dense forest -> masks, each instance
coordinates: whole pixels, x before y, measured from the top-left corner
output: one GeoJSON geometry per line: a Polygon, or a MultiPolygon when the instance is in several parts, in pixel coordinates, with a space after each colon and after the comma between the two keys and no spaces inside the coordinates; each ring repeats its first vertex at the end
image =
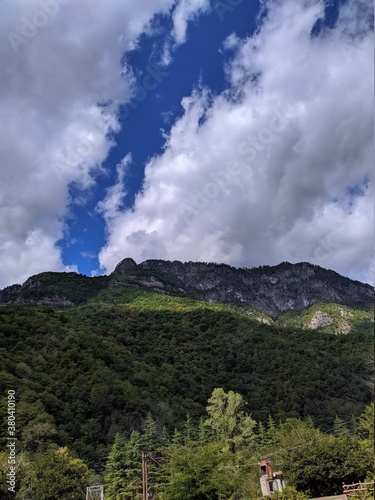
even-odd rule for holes
{"type": "MultiPolygon", "coordinates": [[[[155,498],[244,499],[259,497],[259,460],[262,455],[271,455],[276,467],[282,467],[288,484],[306,495],[337,493],[342,481],[363,480],[369,475],[371,433],[368,424],[371,417],[373,333],[370,310],[340,306],[340,314],[335,304],[320,304],[301,312],[290,312],[275,320],[265,316],[256,318],[251,308],[214,304],[158,293],[137,287],[125,286],[113,293],[106,289],[81,305],[65,309],[10,305],[0,308],[1,388],[1,410],[5,419],[8,389],[16,391],[17,443],[19,466],[17,499],[84,499],[83,485],[106,483],[106,499],[137,499],[141,493],[141,450],[157,451],[163,460],[149,465],[155,498]],[[344,334],[334,328],[335,322],[314,330],[303,328],[318,309],[339,321],[350,315],[350,331],[344,334]],[[230,414],[230,399],[235,399],[235,421],[226,414],[233,428],[230,432],[226,423],[215,420],[215,397],[223,400],[230,414]],[[328,484],[319,469],[324,467],[332,477],[328,484]],[[62,489],[58,494],[54,489],[60,480],[62,489]]],[[[3,452],[1,459],[3,497],[8,499],[5,486],[6,456],[3,452]]],[[[6,434],[2,431],[2,449],[5,449],[6,434]]]]}

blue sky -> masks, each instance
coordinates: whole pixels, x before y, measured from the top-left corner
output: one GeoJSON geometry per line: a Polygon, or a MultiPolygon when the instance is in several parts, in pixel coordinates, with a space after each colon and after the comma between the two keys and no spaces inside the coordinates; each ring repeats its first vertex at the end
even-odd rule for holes
{"type": "Polygon", "coordinates": [[[164,142],[162,131],[168,132],[174,120],[182,114],[181,99],[190,94],[197,85],[207,86],[215,93],[220,93],[228,87],[224,71],[227,55],[221,50],[225,39],[233,33],[242,38],[252,34],[256,28],[260,7],[258,1],[246,0],[232,3],[219,2],[211,10],[189,25],[187,41],[173,53],[173,61],[166,67],[160,66],[160,60],[166,38],[172,29],[170,16],[157,16],[154,21],[156,33],[142,36],[138,47],[126,56],[126,61],[139,76],[140,83],[149,66],[158,75],[157,87],[147,92],[143,100],[134,99],[120,111],[121,131],[115,138],[117,144],[104,163],[109,177],[100,179],[90,195],[90,199],[82,206],[73,207],[72,217],[66,235],[60,244],[63,251],[64,264],[78,266],[79,272],[86,274],[99,267],[98,254],[105,242],[105,228],[102,216],[94,211],[96,204],[104,197],[106,186],[115,180],[115,167],[128,152],[132,154],[132,165],[126,183],[127,196],[124,200],[124,207],[132,206],[135,194],[141,189],[144,175],[144,167],[150,157],[161,153],[164,142]]]}
{"type": "Polygon", "coordinates": [[[49,270],[72,270],[89,275],[109,273],[122,258],[131,257],[139,262],[151,258],[224,262],[238,267],[304,261],[315,263],[362,281],[373,281],[373,177],[372,56],[373,34],[372,6],[369,0],[285,2],[244,0],[156,0],[147,2],[90,0],[76,2],[53,0],[5,0],[0,7],[0,32],[4,41],[0,54],[5,77],[0,85],[0,98],[5,119],[0,126],[0,153],[2,157],[0,197],[0,287],[23,281],[33,274],[49,270]]]}

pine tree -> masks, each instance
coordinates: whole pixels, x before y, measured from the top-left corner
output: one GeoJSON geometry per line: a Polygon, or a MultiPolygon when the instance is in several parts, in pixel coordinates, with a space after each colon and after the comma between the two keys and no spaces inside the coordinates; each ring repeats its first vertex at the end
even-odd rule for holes
{"type": "Polygon", "coordinates": [[[373,402],[369,405],[368,405],[365,411],[361,416],[359,420],[359,424],[358,428],[360,435],[363,439],[362,443],[364,447],[370,450],[374,451],[374,430],[375,408],[375,403],[373,402]]]}
{"type": "Polygon", "coordinates": [[[158,448],[159,444],[159,441],[157,433],[156,423],[152,416],[150,412],[149,412],[143,424],[143,429],[141,443],[142,441],[142,446],[144,451],[152,451],[158,448]]]}
{"type": "MultiPolygon", "coordinates": [[[[158,435],[156,423],[151,414],[149,412],[143,424],[143,432],[141,437],[142,447],[142,451],[146,452],[147,456],[148,482],[149,491],[154,495],[159,489],[161,484],[165,481],[165,472],[162,466],[163,459],[161,450],[162,444],[162,440],[160,435],[158,435]]],[[[164,434],[164,440],[166,437],[164,434]]]]}
{"type": "Polygon", "coordinates": [[[142,484],[141,473],[142,469],[141,460],[141,437],[138,431],[133,431],[127,441],[120,434],[116,434],[114,443],[109,454],[105,473],[106,495],[107,500],[137,500],[142,498],[142,484]]]}
{"type": "Polygon", "coordinates": [[[196,429],[192,421],[191,417],[189,413],[187,413],[186,419],[184,427],[182,434],[183,436],[184,444],[189,445],[192,441],[196,441],[196,433],[197,435],[196,429]]]}
{"type": "Polygon", "coordinates": [[[125,498],[126,476],[124,466],[126,459],[126,442],[121,434],[117,433],[113,445],[109,454],[105,473],[106,493],[108,499],[125,498]]]}
{"type": "Polygon", "coordinates": [[[160,447],[162,449],[168,447],[171,441],[171,438],[169,434],[168,430],[166,426],[163,426],[159,439],[160,447]]]}
{"type": "Polygon", "coordinates": [[[202,416],[199,421],[198,431],[198,435],[197,439],[200,445],[207,444],[211,439],[210,432],[206,425],[204,420],[202,416]]]}
{"type": "Polygon", "coordinates": [[[257,443],[259,444],[260,448],[264,448],[267,447],[268,443],[267,431],[263,423],[262,422],[258,422],[257,437],[257,443]]]}
{"type": "Polygon", "coordinates": [[[172,445],[174,446],[178,446],[183,444],[183,437],[181,431],[180,431],[177,429],[175,429],[173,434],[172,441],[172,445]]]}
{"type": "Polygon", "coordinates": [[[269,415],[267,422],[266,438],[267,446],[273,446],[275,443],[277,427],[275,422],[271,415],[269,415]]]}
{"type": "Polygon", "coordinates": [[[345,438],[349,437],[350,436],[350,432],[348,428],[346,427],[344,422],[341,418],[336,415],[333,426],[333,433],[336,437],[345,438]]]}

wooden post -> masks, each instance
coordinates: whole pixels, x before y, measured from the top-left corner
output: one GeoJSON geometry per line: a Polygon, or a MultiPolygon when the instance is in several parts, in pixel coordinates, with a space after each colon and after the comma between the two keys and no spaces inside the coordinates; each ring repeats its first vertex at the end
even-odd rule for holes
{"type": "Polygon", "coordinates": [[[143,500],[148,500],[148,479],[147,460],[147,454],[144,452],[142,452],[142,476],[143,496],[143,500]]]}

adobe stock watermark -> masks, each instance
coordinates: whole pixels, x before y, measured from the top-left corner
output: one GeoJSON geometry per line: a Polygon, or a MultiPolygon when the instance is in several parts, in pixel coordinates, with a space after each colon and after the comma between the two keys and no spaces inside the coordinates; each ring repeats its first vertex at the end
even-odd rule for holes
{"type": "Polygon", "coordinates": [[[40,8],[28,17],[24,16],[21,19],[21,25],[18,32],[8,32],[7,36],[14,52],[18,55],[20,48],[30,43],[30,41],[36,37],[41,29],[45,27],[49,23],[50,19],[55,17],[58,13],[60,9],[60,6],[68,4],[71,0],[40,0],[39,3],[40,8]]]}
{"type": "MultiPolygon", "coordinates": [[[[79,165],[89,160],[90,154],[97,145],[93,137],[94,133],[90,134],[72,143],[66,144],[58,153],[58,157],[52,163],[53,170],[60,181],[78,171],[79,165]]],[[[101,120],[97,120],[94,124],[96,129],[102,136],[107,137],[111,132],[116,132],[117,128],[101,120]]]]}
{"type": "Polygon", "coordinates": [[[361,37],[353,37],[351,40],[347,39],[340,45],[340,49],[346,61],[351,63],[354,59],[358,57],[358,53],[364,50],[364,46],[366,41],[370,41],[373,47],[374,32],[368,31],[361,37]]]}
{"type": "Polygon", "coordinates": [[[335,230],[329,231],[324,235],[317,240],[313,250],[312,261],[316,263],[321,263],[325,259],[333,252],[337,250],[338,245],[337,241],[335,241],[333,233],[338,229],[336,228],[335,230]]]}
{"type": "Polygon", "coordinates": [[[301,155],[307,151],[309,147],[309,142],[307,138],[308,137],[302,136],[293,147],[292,149],[299,155],[301,155]]]}
{"type": "Polygon", "coordinates": [[[312,253],[312,261],[319,265],[325,260],[332,254],[338,251],[341,245],[340,242],[340,233],[342,232],[345,223],[342,217],[336,215],[330,224],[331,229],[327,231],[321,236],[316,240],[312,253]]]}
{"type": "Polygon", "coordinates": [[[243,0],[213,0],[213,7],[215,10],[221,22],[222,21],[223,21],[227,12],[233,12],[237,6],[243,3],[243,0]]]}
{"type": "Polygon", "coordinates": [[[231,183],[233,178],[238,176],[255,160],[259,153],[265,150],[273,141],[277,135],[284,131],[290,122],[287,116],[290,107],[288,107],[282,111],[274,108],[273,115],[269,121],[268,126],[260,129],[256,136],[243,141],[237,146],[237,153],[241,160],[239,161],[230,161],[223,170],[215,171],[210,171],[209,175],[211,180],[204,185],[201,189],[195,188],[192,192],[189,203],[183,203],[179,208],[179,212],[187,222],[204,210],[219,196],[226,193],[231,183]]]}
{"type": "MultiPolygon", "coordinates": [[[[92,151],[97,145],[92,134],[79,139],[71,144],[67,145],[60,150],[58,154],[58,158],[53,162],[52,167],[60,181],[65,176],[76,171],[79,165],[89,160],[90,155],[92,151]]],[[[130,111],[136,109],[139,104],[147,98],[149,92],[154,91],[169,74],[165,71],[148,64],[140,84],[138,86],[133,100],[121,109],[120,117],[123,121],[130,113],[130,111]]],[[[119,131],[117,127],[110,126],[101,120],[97,120],[94,124],[96,130],[102,135],[106,136],[111,133],[119,131]]]]}
{"type": "Polygon", "coordinates": [[[16,391],[12,389],[8,390],[8,394],[7,399],[8,399],[7,410],[7,442],[6,446],[8,450],[8,471],[6,475],[7,490],[13,493],[16,493],[16,477],[17,473],[16,454],[17,439],[16,434],[16,391]]]}

